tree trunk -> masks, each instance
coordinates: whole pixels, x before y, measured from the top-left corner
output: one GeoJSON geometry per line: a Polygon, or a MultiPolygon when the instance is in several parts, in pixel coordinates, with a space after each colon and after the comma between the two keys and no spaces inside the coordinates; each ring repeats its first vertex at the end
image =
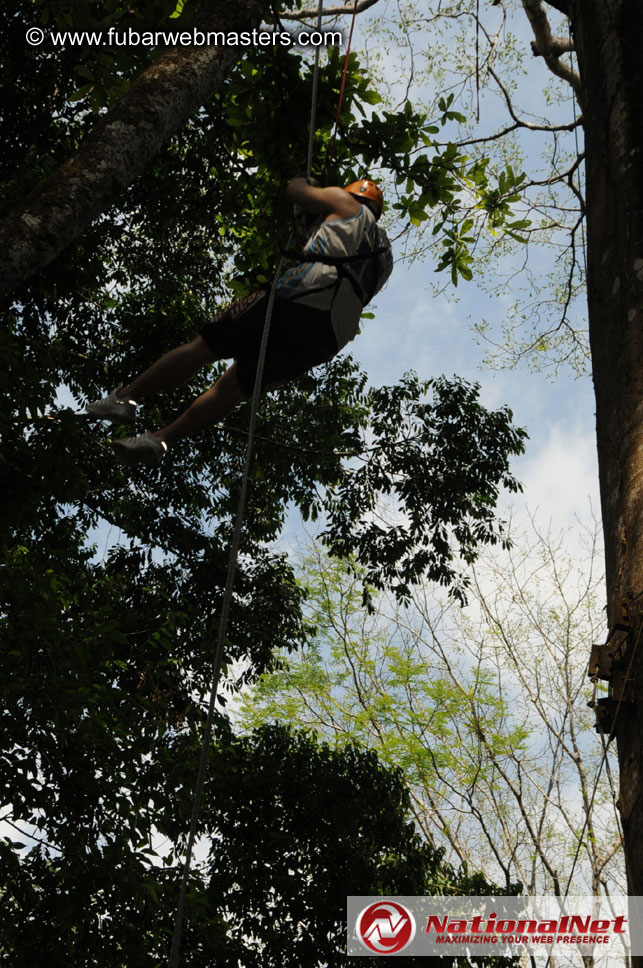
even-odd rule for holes
{"type": "MultiPolygon", "coordinates": [[[[82,142],[78,150],[51,176],[43,180],[0,226],[0,293],[11,291],[51,261],[99,215],[105,211],[142,170],[163,144],[218,88],[245,48],[240,46],[192,46],[174,48],[163,54],[143,73],[82,142]]],[[[268,0],[207,0],[202,11],[192,25],[203,31],[250,31],[259,24],[262,13],[268,8],[268,0]]]]}
{"type": "MultiPolygon", "coordinates": [[[[606,556],[609,627],[622,620],[622,603],[629,603],[637,638],[643,625],[643,71],[643,6],[631,0],[573,0],[572,19],[584,91],[584,119],[586,140],[589,322],[595,392],[600,483],[606,556]]],[[[617,719],[617,739],[621,774],[620,805],[624,832],[629,894],[643,896],[643,640],[636,651],[632,672],[635,709],[631,716],[624,706],[617,719]]]]}

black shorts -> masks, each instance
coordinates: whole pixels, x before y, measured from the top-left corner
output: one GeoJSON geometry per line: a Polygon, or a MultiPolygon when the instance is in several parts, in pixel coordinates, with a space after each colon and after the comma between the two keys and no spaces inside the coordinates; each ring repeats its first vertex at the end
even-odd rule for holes
{"type": "MultiPolygon", "coordinates": [[[[275,296],[262,381],[263,388],[294,379],[313,367],[329,360],[338,350],[329,312],[315,309],[275,296]]],[[[219,312],[201,328],[200,333],[217,359],[235,358],[237,364],[238,381],[244,396],[250,397],[253,392],[260,346],[268,302],[268,291],[262,290],[238,300],[219,312]]]]}

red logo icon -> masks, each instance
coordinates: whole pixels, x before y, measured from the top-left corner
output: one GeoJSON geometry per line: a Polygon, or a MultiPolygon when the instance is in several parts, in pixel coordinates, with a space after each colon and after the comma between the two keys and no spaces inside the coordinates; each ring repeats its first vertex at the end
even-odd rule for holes
{"type": "Polygon", "coordinates": [[[399,903],[391,901],[380,901],[370,905],[361,912],[357,919],[356,926],[357,935],[361,943],[369,950],[378,954],[392,954],[400,951],[414,940],[416,929],[415,920],[411,912],[399,903]]]}

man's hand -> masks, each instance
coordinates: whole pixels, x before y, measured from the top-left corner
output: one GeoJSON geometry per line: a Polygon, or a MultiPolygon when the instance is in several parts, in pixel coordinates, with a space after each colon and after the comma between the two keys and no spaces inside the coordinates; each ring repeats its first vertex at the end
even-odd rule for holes
{"type": "Polygon", "coordinates": [[[332,219],[342,219],[352,217],[360,211],[360,203],[342,188],[336,187],[321,188],[309,184],[305,176],[298,176],[290,180],[286,189],[286,196],[303,209],[310,212],[323,215],[332,219]]]}

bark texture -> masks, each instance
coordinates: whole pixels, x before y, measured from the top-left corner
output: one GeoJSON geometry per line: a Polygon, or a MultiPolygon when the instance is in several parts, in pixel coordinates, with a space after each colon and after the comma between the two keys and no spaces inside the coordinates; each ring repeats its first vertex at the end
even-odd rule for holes
{"type": "MultiPolygon", "coordinates": [[[[10,292],[51,261],[99,215],[105,211],[142,170],[163,144],[221,85],[225,77],[244,51],[243,47],[176,47],[163,54],[143,73],[82,142],[77,152],[51,176],[40,183],[20,206],[0,224],[0,293],[10,292]]],[[[243,31],[255,28],[269,5],[268,0],[207,0],[193,25],[204,31],[243,31]]]]}
{"type": "MultiPolygon", "coordinates": [[[[609,627],[622,620],[622,603],[629,603],[637,637],[643,626],[643,71],[643,5],[631,0],[573,0],[572,18],[584,92],[584,119],[586,139],[589,321],[595,391],[600,484],[606,555],[609,627]]],[[[643,895],[643,634],[632,666],[634,712],[619,711],[617,737],[621,775],[620,802],[630,894],[643,895]]]]}

